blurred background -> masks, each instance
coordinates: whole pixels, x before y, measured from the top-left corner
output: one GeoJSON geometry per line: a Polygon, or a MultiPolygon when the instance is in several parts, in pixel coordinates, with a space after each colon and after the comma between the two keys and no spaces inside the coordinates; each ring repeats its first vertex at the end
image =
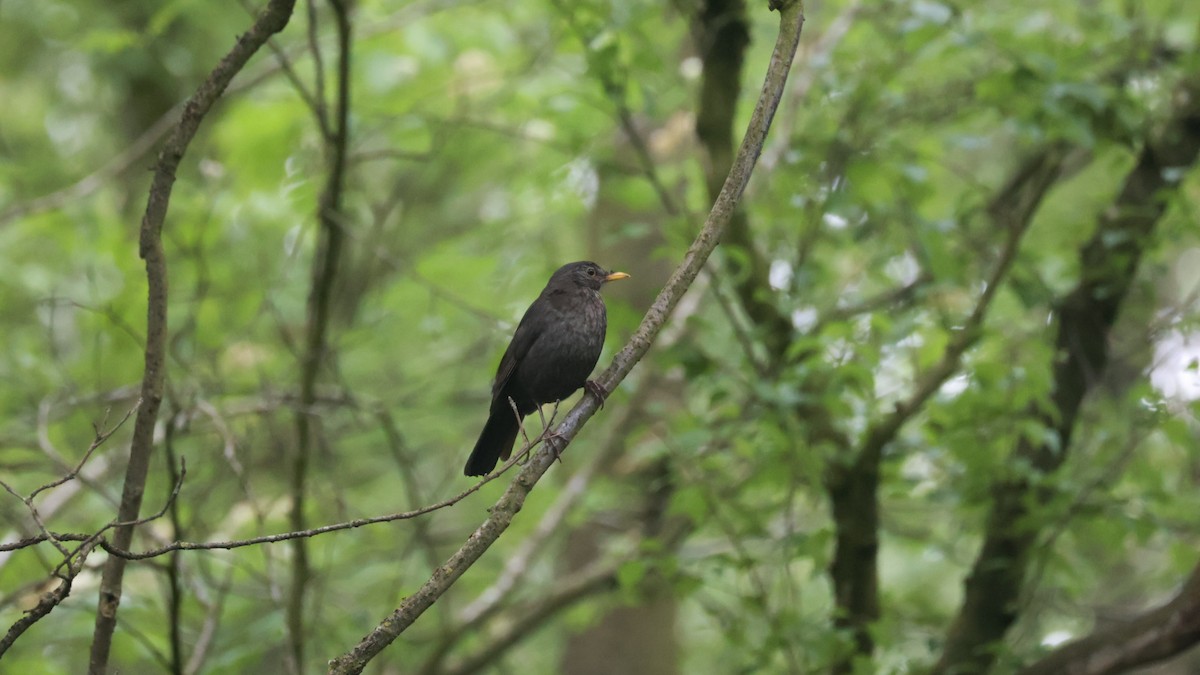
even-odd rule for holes
{"type": "MultiPolygon", "coordinates": [[[[786,93],[739,215],[653,348],[533,492],[509,531],[367,673],[505,673],[1016,672],[1068,643],[1174,598],[1197,563],[1200,223],[1195,152],[1200,20],[1191,1],[806,2],[807,21],[786,93]]],[[[469,488],[461,469],[485,417],[495,365],[522,313],[560,263],[589,258],[633,277],[605,289],[610,323],[602,369],[631,333],[702,223],[747,124],[779,23],[762,1],[360,0],[347,5],[299,1],[287,28],[249,62],[205,121],[181,163],[163,233],[170,283],[167,387],[143,513],[167,512],[139,529],[133,548],[250,537],[418,508],[469,488]],[[348,58],[347,100],[338,97],[342,59],[348,58]],[[325,294],[328,314],[315,319],[311,299],[325,294]],[[167,499],[187,461],[178,499],[167,499]]],[[[146,328],[146,280],[137,235],[157,152],[189,97],[260,9],[236,0],[4,0],[0,5],[0,480],[22,497],[65,474],[137,403],[146,328]]],[[[454,506],[423,517],[271,545],[171,554],[130,565],[109,667],[120,673],[318,672],[378,623],[475,529],[504,488],[504,477],[454,506]]],[[[64,602],[2,654],[5,673],[82,673],[88,655],[103,553],[92,553],[64,602]]],[[[52,531],[93,533],[116,517],[132,421],[89,456],[80,474],[33,501],[52,531]]],[[[0,627],[7,629],[52,586],[60,552],[45,544],[0,552],[0,627]]],[[[39,532],[25,503],[0,493],[4,543],[39,532]]],[[[1159,672],[1197,672],[1184,639],[1159,672]]]]}

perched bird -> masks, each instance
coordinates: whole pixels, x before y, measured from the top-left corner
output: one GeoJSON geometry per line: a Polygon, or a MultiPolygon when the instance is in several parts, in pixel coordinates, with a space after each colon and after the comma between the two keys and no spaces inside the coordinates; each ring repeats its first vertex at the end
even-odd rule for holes
{"type": "Polygon", "coordinates": [[[488,419],[464,468],[465,476],[487,475],[499,461],[509,458],[520,428],[520,420],[544,404],[563,400],[584,386],[601,353],[606,331],[606,308],[599,291],[605,282],[628,278],[628,273],[606,271],[594,262],[580,261],[561,266],[551,277],[545,288],[525,313],[500,361],[493,387],[488,419]]]}

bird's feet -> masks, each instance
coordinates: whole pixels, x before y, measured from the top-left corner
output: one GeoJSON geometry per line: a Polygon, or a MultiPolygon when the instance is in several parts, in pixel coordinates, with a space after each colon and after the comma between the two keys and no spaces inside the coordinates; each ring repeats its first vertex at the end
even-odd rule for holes
{"type": "Polygon", "coordinates": [[[586,390],[597,398],[601,411],[604,407],[608,392],[601,384],[593,380],[587,380],[584,386],[586,390]]]}
{"type": "Polygon", "coordinates": [[[560,442],[566,437],[552,429],[546,428],[540,436],[540,438],[551,450],[554,454],[554,459],[561,463],[561,456],[564,445],[560,442]]]}
{"type": "Polygon", "coordinates": [[[539,436],[539,440],[543,441],[554,453],[554,459],[561,463],[561,459],[562,445],[558,442],[565,437],[552,428],[561,401],[555,401],[549,422],[545,417],[543,409],[539,406],[538,411],[541,418],[543,431],[539,436]]]}

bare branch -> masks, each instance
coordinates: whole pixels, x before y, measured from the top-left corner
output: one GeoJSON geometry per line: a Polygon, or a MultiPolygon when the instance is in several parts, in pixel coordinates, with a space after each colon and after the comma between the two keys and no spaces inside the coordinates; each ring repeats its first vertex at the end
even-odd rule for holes
{"type": "Polygon", "coordinates": [[[25,548],[49,541],[85,541],[95,535],[90,534],[74,533],[60,533],[49,531],[44,533],[24,538],[14,542],[0,544],[0,551],[12,551],[25,548]]]}
{"type": "MultiPolygon", "coordinates": [[[[161,236],[178,167],[201,122],[235,76],[270,36],[283,30],[291,16],[295,0],[271,0],[248,31],[242,35],[185,104],[181,117],[159,154],[140,231],[139,252],[146,265],[148,296],[145,369],[141,390],[142,404],[137,413],[118,520],[127,523],[135,522],[139,514],[154,441],[154,430],[164,390],[167,322],[167,267],[161,236]]],[[[105,675],[120,600],[126,560],[111,555],[106,561],[100,585],[99,601],[89,662],[89,672],[93,675],[105,675]]],[[[122,525],[117,528],[113,544],[125,550],[132,541],[134,525],[122,525]]]]}
{"type": "MultiPolygon", "coordinates": [[[[346,530],[376,524],[411,519],[454,505],[476,492],[484,485],[497,478],[522,460],[530,448],[526,448],[512,457],[504,464],[471,487],[455,496],[417,509],[387,515],[363,518],[302,530],[237,540],[198,543],[188,542],[176,542],[144,552],[134,552],[116,547],[106,542],[101,543],[104,549],[112,555],[127,560],[142,560],[156,557],[175,551],[231,549],[262,544],[274,543],[312,537],[331,532],[346,530]]],[[[542,435],[533,440],[531,445],[535,446],[544,439],[542,435]]]]}
{"type": "MultiPolygon", "coordinates": [[[[0,550],[11,550],[47,541],[56,547],[66,560],[70,559],[72,554],[60,542],[57,536],[46,527],[37,507],[33,503],[35,498],[43,492],[62,485],[76,478],[94,451],[122,426],[138,406],[136,405],[127,411],[123,418],[107,431],[103,431],[96,425],[96,436],[77,464],[64,475],[33,490],[27,497],[23,497],[6,482],[0,480],[0,486],[24,504],[32,521],[41,534],[18,542],[19,546],[5,545],[0,550]]],[[[46,407],[42,406],[38,416],[44,415],[46,407]]],[[[48,441],[41,440],[42,445],[48,445],[48,441]]],[[[51,447],[47,451],[57,455],[51,447]]]]}
{"type": "Polygon", "coordinates": [[[474,632],[476,628],[502,611],[504,601],[530,571],[535,556],[547,550],[546,542],[555,533],[561,531],[561,524],[581,500],[594,477],[612,463],[625,448],[624,438],[631,421],[644,412],[644,402],[660,379],[653,373],[639,381],[637,388],[619,411],[620,416],[610,427],[608,436],[600,450],[593,455],[590,462],[571,476],[553,504],[546,511],[539,523],[508,558],[502,571],[493,582],[459,613],[459,621],[451,631],[445,632],[419,671],[425,673],[442,672],[444,657],[461,638],[474,632]]]}
{"type": "Polygon", "coordinates": [[[140,406],[140,401],[137,401],[116,424],[107,431],[102,431],[98,425],[95,429],[96,435],[81,459],[68,473],[56,480],[41,486],[33,491],[29,496],[29,502],[43,491],[57,487],[76,478],[92,455],[94,451],[110,438],[128,419],[140,406]]]}
{"type": "Polygon", "coordinates": [[[82,568],[87,556],[92,550],[91,544],[85,544],[74,558],[69,558],[70,563],[65,574],[60,576],[61,582],[52,590],[43,594],[37,605],[12,625],[0,641],[0,658],[28,628],[47,615],[67,598],[71,590],[74,578],[78,575],[82,568]]]}

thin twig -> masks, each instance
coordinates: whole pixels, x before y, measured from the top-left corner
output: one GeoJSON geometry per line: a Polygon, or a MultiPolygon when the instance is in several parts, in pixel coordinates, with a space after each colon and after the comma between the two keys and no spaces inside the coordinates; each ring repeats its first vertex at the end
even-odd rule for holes
{"type": "Polygon", "coordinates": [[[450,498],[408,511],[351,520],[298,531],[292,531],[244,539],[212,542],[175,542],[142,552],[137,552],[118,548],[106,542],[100,542],[104,549],[112,555],[128,560],[143,560],[160,556],[173,551],[232,549],[312,537],[327,533],[357,528],[369,525],[411,519],[452,506],[478,491],[485,485],[499,477],[520,461],[529,451],[544,439],[540,436],[533,440],[531,445],[514,454],[507,462],[469,488],[450,498]]]}
{"type": "Polygon", "coordinates": [[[184,668],[185,675],[193,675],[201,671],[208,653],[218,626],[225,601],[229,594],[233,579],[234,567],[230,565],[226,570],[225,577],[217,589],[216,600],[211,602],[189,658],[184,668]]]}
{"type": "MultiPolygon", "coordinates": [[[[99,425],[95,426],[95,437],[79,462],[64,475],[33,490],[27,497],[23,497],[6,482],[0,480],[0,486],[24,504],[33,522],[41,534],[35,538],[37,542],[49,541],[67,560],[72,555],[60,542],[53,532],[47,528],[38,509],[33,502],[36,497],[43,492],[60,486],[76,478],[94,451],[116,432],[139,406],[135,404],[109,431],[102,431],[99,425]]],[[[48,439],[40,439],[43,449],[56,455],[49,443],[48,439]]],[[[39,411],[40,418],[46,414],[46,406],[42,405],[39,411]]],[[[39,423],[39,429],[45,426],[39,423]]],[[[0,550],[12,550],[1,547],[0,550]]],[[[44,435],[39,431],[39,436],[44,435]]]]}
{"type": "Polygon", "coordinates": [[[41,486],[33,491],[29,496],[30,501],[43,491],[57,487],[76,478],[79,474],[96,449],[109,439],[129,418],[140,406],[140,400],[124,414],[124,416],[114,426],[107,431],[102,431],[99,426],[94,427],[96,435],[81,459],[68,473],[56,480],[41,486]]]}

